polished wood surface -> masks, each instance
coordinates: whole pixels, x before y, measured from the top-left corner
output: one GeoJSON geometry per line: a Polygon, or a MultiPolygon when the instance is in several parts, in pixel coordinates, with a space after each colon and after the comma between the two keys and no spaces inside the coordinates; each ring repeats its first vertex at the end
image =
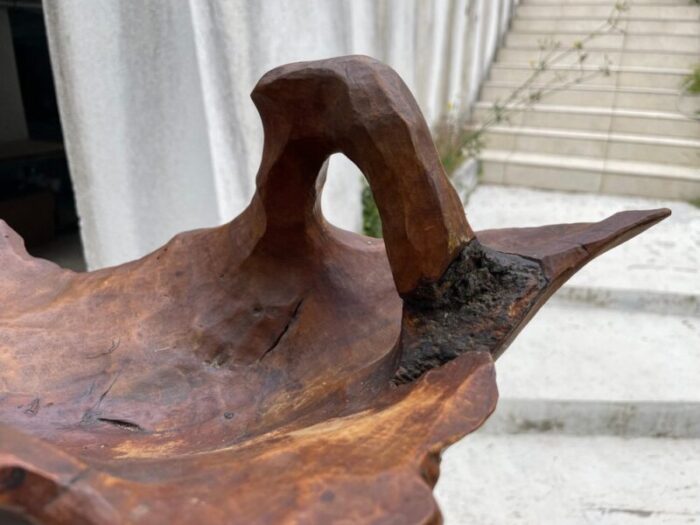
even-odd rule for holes
{"type": "Polygon", "coordinates": [[[280,66],[263,77],[251,94],[264,124],[265,141],[256,192],[247,210],[222,227],[182,233],[154,253],[128,264],[87,273],[74,273],[28,255],[19,236],[0,221],[0,507],[11,507],[46,524],[301,523],[439,523],[441,516],[432,495],[442,449],[479,427],[496,407],[497,393],[493,363],[542,304],[573,273],[597,255],[667,217],[669,210],[622,212],[600,223],[494,230],[475,234],[441,165],[426,124],[410,92],[392,69],[365,56],[280,66]],[[325,221],[319,208],[325,160],[340,151],[358,164],[372,187],[383,222],[384,242],[340,230],[325,221]]]}

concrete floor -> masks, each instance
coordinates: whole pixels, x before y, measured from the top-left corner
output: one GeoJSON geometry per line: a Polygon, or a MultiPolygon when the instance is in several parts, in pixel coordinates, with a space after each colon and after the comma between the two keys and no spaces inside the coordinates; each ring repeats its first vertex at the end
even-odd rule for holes
{"type": "Polygon", "coordinates": [[[444,456],[441,476],[435,491],[447,525],[593,525],[626,525],[687,524],[700,523],[700,440],[661,439],[653,438],[582,437],[557,435],[493,435],[477,433],[450,448],[444,456]]]}

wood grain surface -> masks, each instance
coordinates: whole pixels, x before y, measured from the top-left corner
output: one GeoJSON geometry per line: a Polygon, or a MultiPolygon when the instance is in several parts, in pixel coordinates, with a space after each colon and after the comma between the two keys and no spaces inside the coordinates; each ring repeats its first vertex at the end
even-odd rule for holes
{"type": "Polygon", "coordinates": [[[552,292],[590,259],[663,219],[669,210],[623,212],[599,223],[473,232],[439,160],[427,126],[411,93],[393,70],[371,58],[354,56],[283,66],[265,74],[251,94],[264,124],[265,142],[255,195],[246,211],[222,227],[182,233],[148,256],[124,265],[86,273],[74,273],[28,255],[20,238],[0,220],[0,505],[45,524],[401,523],[406,524],[440,523],[440,513],[432,495],[442,449],[479,427],[496,407],[497,393],[493,363],[552,292]],[[335,152],[343,152],[364,172],[376,198],[383,224],[384,241],[339,230],[325,221],[320,208],[324,162],[335,152]]]}

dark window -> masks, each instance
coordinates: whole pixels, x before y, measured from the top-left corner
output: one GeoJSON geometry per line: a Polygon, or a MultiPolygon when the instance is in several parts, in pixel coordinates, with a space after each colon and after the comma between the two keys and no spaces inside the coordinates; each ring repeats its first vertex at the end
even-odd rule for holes
{"type": "Polygon", "coordinates": [[[0,114],[0,122],[10,120],[10,112],[15,123],[20,122],[15,128],[0,135],[0,216],[24,238],[28,249],[34,255],[47,258],[77,270],[84,269],[75,202],[63,141],[62,131],[51,66],[46,30],[39,2],[25,1],[21,2],[0,2],[0,15],[6,18],[0,29],[1,45],[11,42],[15,59],[0,61],[0,78],[6,79],[10,88],[0,91],[8,99],[0,102],[1,111],[6,111],[7,115],[0,114]],[[15,96],[18,89],[20,97],[15,96]]]}

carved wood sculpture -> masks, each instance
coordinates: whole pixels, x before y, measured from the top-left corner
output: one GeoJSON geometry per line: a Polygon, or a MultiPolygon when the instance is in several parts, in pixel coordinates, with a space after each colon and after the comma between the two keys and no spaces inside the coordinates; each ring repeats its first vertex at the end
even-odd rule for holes
{"type": "Polygon", "coordinates": [[[162,248],[138,261],[89,273],[74,273],[28,255],[16,233],[0,222],[0,507],[13,508],[45,524],[300,523],[438,523],[441,516],[432,495],[442,449],[480,426],[495,407],[497,395],[493,363],[546,299],[567,279],[592,258],[668,216],[669,210],[621,212],[599,223],[493,230],[474,234],[439,161],[428,128],[410,92],[392,69],[365,56],[287,65],[265,74],[252,93],[265,129],[264,151],[253,201],[241,215],[225,226],[180,234],[162,248]],[[383,222],[384,242],[340,230],[324,221],[320,208],[324,161],[335,152],[343,152],[363,170],[374,192],[383,222]]]}

